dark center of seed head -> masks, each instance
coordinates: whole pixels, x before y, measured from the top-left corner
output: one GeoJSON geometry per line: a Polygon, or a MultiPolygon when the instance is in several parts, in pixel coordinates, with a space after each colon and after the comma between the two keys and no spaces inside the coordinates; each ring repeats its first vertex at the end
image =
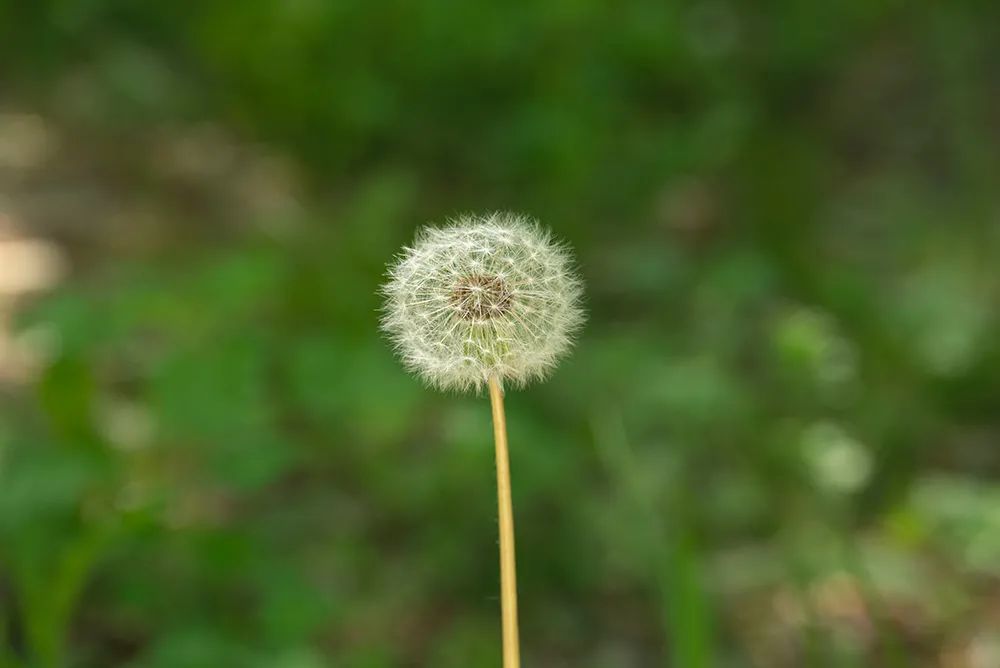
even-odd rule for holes
{"type": "Polygon", "coordinates": [[[499,276],[477,275],[471,275],[460,279],[452,289],[450,298],[452,304],[457,310],[461,317],[468,320],[477,320],[488,319],[500,316],[510,310],[512,302],[512,295],[505,280],[499,276]]]}

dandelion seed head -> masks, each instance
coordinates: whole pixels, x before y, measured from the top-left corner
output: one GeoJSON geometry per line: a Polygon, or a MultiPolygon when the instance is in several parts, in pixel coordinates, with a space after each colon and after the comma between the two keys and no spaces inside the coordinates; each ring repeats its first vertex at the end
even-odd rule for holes
{"type": "Polygon", "coordinates": [[[503,382],[518,385],[545,378],[570,348],[574,334],[585,318],[581,305],[582,285],[574,270],[568,250],[533,220],[507,212],[478,216],[463,216],[446,227],[421,229],[411,247],[405,248],[388,270],[388,280],[382,290],[385,300],[381,323],[405,365],[430,385],[445,390],[480,390],[493,375],[503,382]]]}

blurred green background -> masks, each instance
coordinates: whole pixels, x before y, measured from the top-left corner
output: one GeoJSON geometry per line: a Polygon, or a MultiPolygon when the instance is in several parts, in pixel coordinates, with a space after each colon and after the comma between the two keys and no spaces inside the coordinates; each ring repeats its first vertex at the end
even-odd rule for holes
{"type": "Polygon", "coordinates": [[[488,667],[500,665],[495,482],[488,404],[484,397],[443,395],[423,388],[401,369],[377,331],[378,288],[386,262],[420,225],[464,212],[510,209],[536,216],[575,247],[588,292],[589,326],[552,381],[508,396],[525,666],[550,668],[913,666],[1000,667],[1000,71],[997,2],[591,1],[485,3],[264,0],[135,3],[124,0],[0,0],[0,665],[4,668],[275,668],[488,667]]]}

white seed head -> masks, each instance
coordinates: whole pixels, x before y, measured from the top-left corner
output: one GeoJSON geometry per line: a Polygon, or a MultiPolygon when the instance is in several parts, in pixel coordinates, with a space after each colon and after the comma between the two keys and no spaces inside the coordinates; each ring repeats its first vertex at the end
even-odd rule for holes
{"type": "Polygon", "coordinates": [[[580,304],[583,286],[573,269],[569,252],[534,221],[508,212],[480,216],[463,216],[447,227],[421,229],[412,247],[405,248],[389,270],[389,279],[382,289],[385,299],[382,324],[406,366],[433,387],[449,390],[480,390],[492,375],[519,386],[546,376],[571,346],[573,335],[585,318],[580,304]]]}

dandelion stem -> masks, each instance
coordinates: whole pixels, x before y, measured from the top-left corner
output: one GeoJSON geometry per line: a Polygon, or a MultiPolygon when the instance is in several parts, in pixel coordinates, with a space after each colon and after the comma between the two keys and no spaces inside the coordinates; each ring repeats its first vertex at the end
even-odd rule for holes
{"type": "Polygon", "coordinates": [[[500,555],[503,662],[504,668],[520,668],[520,659],[517,602],[514,530],[509,460],[506,424],[503,401],[503,393],[498,379],[493,375],[488,382],[492,413],[496,454],[499,531],[499,551],[500,555]]]}

